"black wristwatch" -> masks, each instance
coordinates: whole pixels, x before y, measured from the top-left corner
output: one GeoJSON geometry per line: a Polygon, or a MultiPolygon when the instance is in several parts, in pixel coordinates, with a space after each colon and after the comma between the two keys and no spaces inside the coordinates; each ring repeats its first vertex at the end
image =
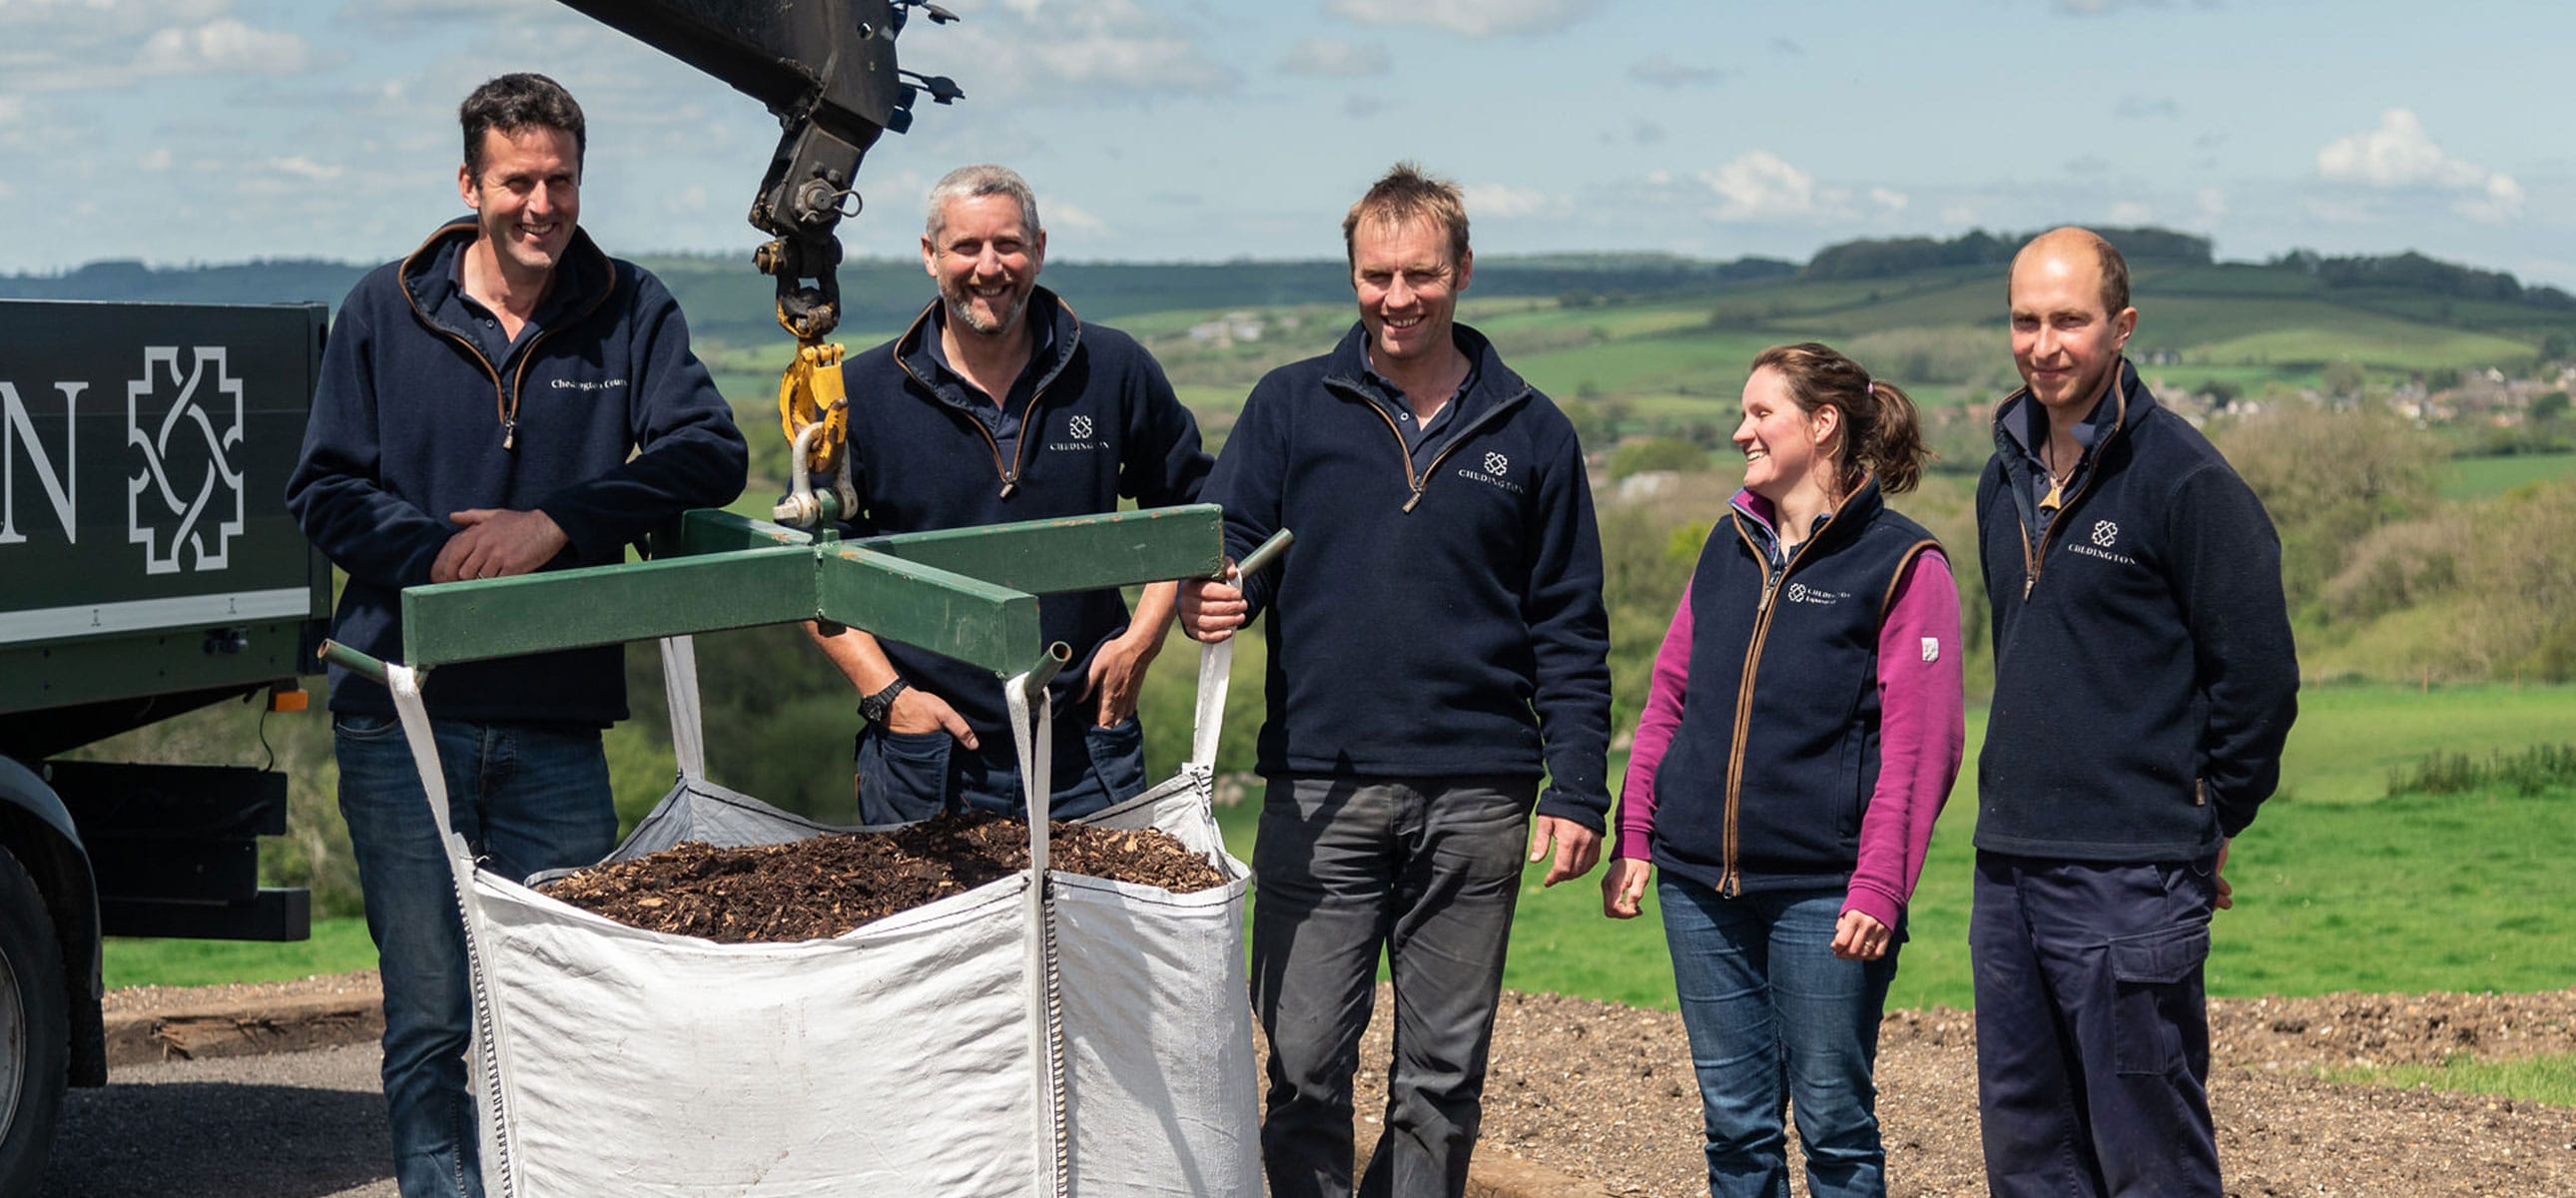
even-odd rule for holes
{"type": "Polygon", "coordinates": [[[881,690],[861,697],[858,704],[858,712],[871,724],[881,726],[885,724],[895,701],[900,694],[909,688],[908,683],[899,677],[881,690]]]}

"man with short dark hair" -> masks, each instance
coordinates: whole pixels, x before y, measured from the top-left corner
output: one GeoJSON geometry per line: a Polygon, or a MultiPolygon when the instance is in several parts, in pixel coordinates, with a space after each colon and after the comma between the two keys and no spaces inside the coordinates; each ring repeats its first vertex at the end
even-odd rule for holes
{"type": "Polygon", "coordinates": [[[1600,550],[1581,451],[1564,413],[1505,366],[1487,339],[1453,318],[1474,266],[1458,189],[1403,163],[1375,184],[1343,221],[1359,322],[1330,353],[1272,371],[1251,393],[1208,486],[1225,509],[1227,554],[1238,559],[1280,528],[1297,538],[1278,567],[1247,579],[1183,586],[1183,625],[1195,638],[1217,641],[1265,610],[1269,661],[1258,767],[1268,783],[1252,865],[1262,887],[1252,929],[1252,999],[1270,1046],[1263,1146],[1270,1193],[1280,1198],[1353,1193],[1353,1077],[1382,949],[1393,970],[1395,1032],[1383,1132],[1359,1192],[1373,1196],[1461,1195],[1481,1118],[1481,1096],[1526,833],[1532,862],[1553,853],[1543,885],[1581,876],[1595,864],[1605,816],[1609,683],[1600,550]]]}
{"type": "MultiPolygon", "coordinates": [[[[1194,502],[1210,467],[1196,424],[1147,350],[1117,329],[1085,322],[1039,282],[1047,245],[1033,193],[1017,172],[984,163],[954,170],[933,187],[921,252],[939,293],[903,335],[852,359],[845,369],[851,404],[849,442],[859,510],[849,523],[854,534],[871,535],[1115,512],[1124,496],[1147,508],[1194,502]]],[[[816,642],[853,685],[865,720],[855,753],[859,812],[867,824],[904,823],[959,809],[1022,812],[1021,774],[1000,685],[987,670],[847,627],[816,642]]],[[[1055,819],[1087,814],[1134,796],[1146,787],[1136,697],[1171,621],[1177,583],[1147,585],[1132,616],[1115,588],[1040,598],[1043,639],[1068,644],[1076,655],[1049,690],[1055,711],[1050,810],[1055,819]]]]}
{"type": "MultiPolygon", "coordinates": [[[[401,588],[616,562],[653,526],[687,509],[727,504],[745,485],[746,445],[705,367],[693,356],[680,310],[652,274],[603,254],[577,226],[585,135],[581,108],[544,75],[510,74],[483,84],[460,107],[465,153],[456,184],[472,214],[446,224],[407,257],[370,273],[349,293],[334,322],[288,504],[305,533],[349,576],[334,619],[333,638],[386,661],[402,657],[401,588]]],[[[383,1074],[400,1187],[405,1198],[482,1194],[475,1113],[464,1073],[471,1014],[462,926],[444,849],[387,689],[335,666],[329,678],[340,792],[380,961],[385,1010],[383,1074]]],[[[443,666],[424,690],[449,795],[452,826],[493,871],[512,878],[597,861],[612,848],[617,827],[600,731],[627,714],[621,645],[443,666]]]]}
{"type": "Polygon", "coordinates": [[[2258,499],[2199,432],[2158,404],[2120,353],[2137,322],[2120,254],[2091,231],[2066,227],[2034,238],[2013,260],[2008,292],[2014,361],[2027,386],[1997,407],[1996,449],[1976,492],[1983,575],[1991,603],[1997,677],[1980,769],[1972,943],[1983,1142],[1991,1192],[1999,1196],[2220,1195],[2219,1165],[2206,1092],[2209,1044],[2202,981],[2212,911],[2232,905],[2222,870],[2229,845],[2277,785],[2280,752],[2295,715],[2296,665],[2282,588],[2278,539],[2258,499]]]}

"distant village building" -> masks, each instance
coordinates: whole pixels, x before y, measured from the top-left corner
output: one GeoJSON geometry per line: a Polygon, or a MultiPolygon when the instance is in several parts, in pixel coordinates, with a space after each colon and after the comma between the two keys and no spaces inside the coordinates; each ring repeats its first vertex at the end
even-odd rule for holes
{"type": "Polygon", "coordinates": [[[1668,493],[1679,483],[1680,475],[1672,470],[1650,470],[1632,474],[1619,481],[1614,492],[1616,501],[1622,504],[1634,504],[1650,501],[1668,493]]]}
{"type": "Polygon", "coordinates": [[[1188,335],[1193,341],[1222,348],[1239,343],[1260,342],[1265,332],[1265,323],[1257,313],[1246,311],[1234,311],[1193,326],[1188,331],[1188,335]]]}

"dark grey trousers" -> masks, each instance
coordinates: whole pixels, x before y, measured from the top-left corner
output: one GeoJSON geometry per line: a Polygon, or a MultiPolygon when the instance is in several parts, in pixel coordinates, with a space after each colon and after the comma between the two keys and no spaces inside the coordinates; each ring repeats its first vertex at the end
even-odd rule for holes
{"type": "Polygon", "coordinates": [[[1534,778],[1413,779],[1289,776],[1268,786],[1252,863],[1257,881],[1252,932],[1251,990],[1255,1011],[1269,1042],[1267,1110],[1261,1138],[1272,1198],[1345,1198],[1353,1193],[1354,1135],[1352,1086],[1363,1032],[1371,1019],[1377,964],[1383,948],[1392,972],[1395,1022],[1384,1129],[1358,1193],[1368,1198],[1462,1195],[1480,1122],[1487,1058],[1537,782],[1534,778]]]}

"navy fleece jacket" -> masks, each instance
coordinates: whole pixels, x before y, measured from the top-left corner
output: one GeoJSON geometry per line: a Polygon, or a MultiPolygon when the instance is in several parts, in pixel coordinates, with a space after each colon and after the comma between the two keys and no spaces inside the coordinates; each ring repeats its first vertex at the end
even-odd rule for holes
{"type": "MultiPolygon", "coordinates": [[[[1005,453],[974,413],[993,404],[933,359],[935,301],[903,335],[852,359],[843,367],[851,404],[853,476],[861,511],[848,530],[861,536],[1115,512],[1123,495],[1148,508],[1196,502],[1211,465],[1192,415],[1177,399],[1157,362],[1132,338],[1116,329],[1081,323],[1053,293],[1035,288],[1025,319],[1045,323],[1052,336],[1044,357],[1030,364],[1035,382],[1018,402],[1019,437],[1011,452],[1005,453]]],[[[1080,737],[1097,703],[1075,704],[1100,644],[1126,630],[1130,615],[1116,588],[1040,597],[1040,624],[1045,640],[1071,645],[1076,655],[1051,686],[1057,715],[1057,777],[1066,777],[1088,759],[1080,737]]],[[[976,732],[987,760],[1009,761],[1016,757],[1001,688],[991,671],[907,644],[880,642],[905,680],[947,700],[976,732]]]]}
{"type": "Polygon", "coordinates": [[[1482,335],[1458,325],[1457,346],[1477,361],[1473,382],[1421,451],[1408,453],[1402,433],[1365,391],[1365,329],[1355,326],[1331,353],[1273,370],[1253,390],[1210,479],[1208,496],[1225,507],[1228,555],[1238,558],[1283,526],[1297,538],[1278,566],[1244,582],[1254,615],[1267,611],[1267,718],[1257,746],[1261,772],[1386,777],[1551,775],[1537,812],[1603,829],[1610,689],[1600,547],[1583,459],[1571,424],[1554,404],[1505,366],[1482,335]]]}
{"type": "MultiPolygon", "coordinates": [[[[746,445],[705,367],[692,355],[682,314],[662,284],[642,268],[608,257],[577,229],[550,292],[501,363],[488,360],[473,334],[436,316],[454,308],[458,259],[477,233],[468,217],[444,226],[409,257],[371,272],[351,290],[331,327],[300,463],[287,486],[287,504],[309,539],[350,576],[334,617],[333,637],[382,660],[404,658],[399,589],[427,583],[437,554],[459,529],[448,514],[478,508],[544,511],[570,540],[546,569],[616,563],[650,528],[688,508],[720,506],[737,497],[745,484],[746,445]],[[504,448],[504,422],[515,401],[515,444],[504,448]]],[[[609,724],[627,715],[621,645],[443,666],[430,675],[424,695],[433,717],[609,724]]],[[[393,714],[385,688],[334,666],[330,674],[330,708],[341,713],[393,714]]]]}
{"type": "Polygon", "coordinates": [[[1976,492],[1982,567],[1991,606],[1996,682],[1980,764],[1977,848],[2013,855],[2077,861],[2143,862],[2199,860],[2246,827],[2277,784],[2280,752],[2295,716],[2298,675],[2283,593],[2278,538],[2258,499],[2202,434],[2158,404],[2125,360],[2092,417],[2097,429],[2064,508],[2053,516],[2038,507],[2031,467],[2004,422],[2031,418],[2026,389],[1998,406],[1996,448],[1976,492]]]}

